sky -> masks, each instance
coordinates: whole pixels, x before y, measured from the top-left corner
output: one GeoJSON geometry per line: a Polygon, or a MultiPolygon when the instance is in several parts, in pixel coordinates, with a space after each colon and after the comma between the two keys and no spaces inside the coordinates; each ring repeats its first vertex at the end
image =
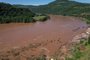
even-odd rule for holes
{"type": "Polygon", "coordinates": [[[85,3],[90,3],[90,0],[73,0],[75,1],[85,3]]]}
{"type": "MultiPolygon", "coordinates": [[[[12,4],[16,4],[29,5],[42,5],[47,4],[53,1],[56,1],[54,0],[0,0],[0,2],[4,2],[12,4]]],[[[85,3],[90,3],[90,0],[76,0],[74,1],[85,3]]]]}
{"type": "Polygon", "coordinates": [[[18,4],[31,5],[42,5],[47,4],[53,1],[56,1],[54,0],[0,0],[0,2],[4,2],[12,4],[18,4]]]}

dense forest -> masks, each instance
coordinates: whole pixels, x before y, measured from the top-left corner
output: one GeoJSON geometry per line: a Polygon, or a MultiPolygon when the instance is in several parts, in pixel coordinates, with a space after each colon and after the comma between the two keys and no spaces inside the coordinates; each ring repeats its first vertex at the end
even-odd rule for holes
{"type": "Polygon", "coordinates": [[[31,8],[32,11],[38,13],[36,12],[40,13],[53,14],[61,15],[68,16],[73,16],[86,18],[86,20],[89,24],[90,22],[90,4],[88,3],[81,3],[71,0],[57,0],[55,1],[54,1],[46,5],[35,6],[27,5],[14,5],[14,6],[27,8],[31,8]]]}
{"type": "MultiPolygon", "coordinates": [[[[37,19],[34,18],[37,17],[38,18],[39,16],[39,20],[41,20],[43,20],[41,21],[46,20],[46,16],[44,15],[38,16],[38,14],[33,13],[30,9],[26,8],[20,8],[10,5],[12,4],[4,3],[0,3],[0,21],[1,25],[3,23],[12,23],[10,22],[14,23],[18,22],[19,23],[23,23],[36,22],[37,19]],[[42,19],[40,19],[40,18],[41,18],[42,19]]],[[[39,15],[40,15],[40,14],[39,13],[39,15]]]]}

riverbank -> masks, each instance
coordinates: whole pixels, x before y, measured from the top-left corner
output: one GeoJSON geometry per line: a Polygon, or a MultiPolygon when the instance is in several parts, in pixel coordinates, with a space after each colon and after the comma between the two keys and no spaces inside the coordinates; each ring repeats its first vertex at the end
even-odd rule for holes
{"type": "Polygon", "coordinates": [[[69,60],[89,60],[90,56],[89,58],[90,54],[90,27],[88,27],[88,28],[85,32],[75,36],[72,42],[73,42],[71,47],[69,48],[70,50],[69,51],[69,55],[65,56],[66,58],[64,59],[69,60]]]}

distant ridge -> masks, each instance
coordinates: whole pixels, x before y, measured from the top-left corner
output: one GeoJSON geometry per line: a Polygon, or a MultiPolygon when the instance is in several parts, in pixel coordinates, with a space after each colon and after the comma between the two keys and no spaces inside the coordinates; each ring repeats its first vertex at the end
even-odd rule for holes
{"type": "Polygon", "coordinates": [[[62,15],[67,16],[74,16],[83,17],[89,20],[90,20],[90,4],[88,3],[82,3],[71,0],[58,0],[54,1],[46,5],[35,6],[27,5],[14,5],[18,7],[31,8],[31,10],[37,13],[41,13],[50,14],[62,15]]]}

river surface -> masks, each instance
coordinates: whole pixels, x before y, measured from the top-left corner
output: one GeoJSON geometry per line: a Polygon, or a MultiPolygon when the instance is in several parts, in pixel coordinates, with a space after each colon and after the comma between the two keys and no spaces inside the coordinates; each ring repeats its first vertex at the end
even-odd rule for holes
{"type": "Polygon", "coordinates": [[[31,43],[40,42],[52,40],[56,40],[59,39],[63,42],[61,43],[66,42],[67,42],[71,41],[74,36],[85,31],[87,28],[87,26],[85,22],[81,21],[81,19],[73,17],[68,17],[53,15],[55,16],[51,15],[50,18],[51,16],[50,20],[48,20],[44,22],[38,22],[31,24],[32,23],[23,24],[25,23],[20,23],[14,24],[16,23],[4,24],[0,24],[0,50],[7,49],[5,48],[10,48],[19,46],[23,46],[31,43]]]}

